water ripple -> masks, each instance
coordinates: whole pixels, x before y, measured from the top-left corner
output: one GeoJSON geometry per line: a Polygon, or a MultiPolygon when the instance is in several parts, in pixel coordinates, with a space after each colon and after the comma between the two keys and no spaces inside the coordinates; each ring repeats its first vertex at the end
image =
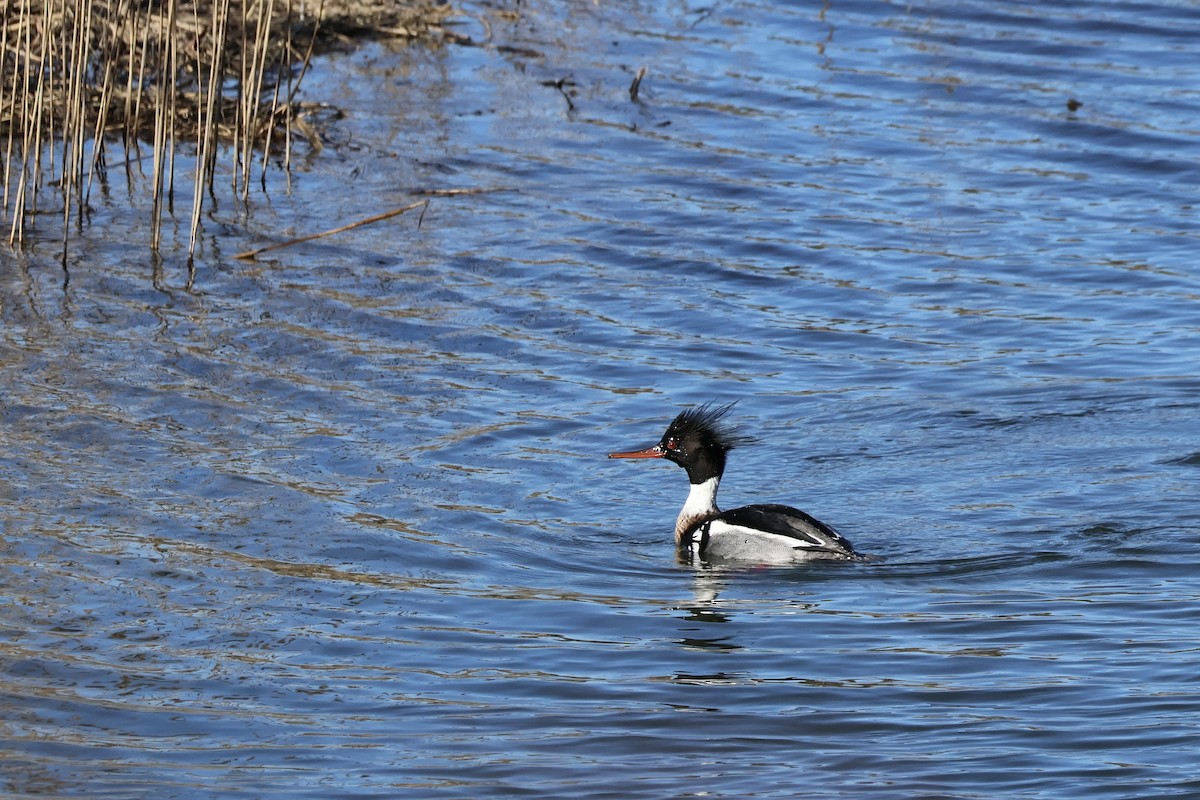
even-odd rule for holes
{"type": "Polygon", "coordinates": [[[396,797],[1064,797],[1167,797],[1194,793],[1194,646],[1188,634],[1195,541],[1197,275],[1194,266],[1195,10],[1181,4],[1006,6],[975,2],[927,5],[738,3],[704,8],[524,3],[516,14],[472,6],[461,22],[482,46],[392,48],[382,43],[322,59],[305,89],[339,98],[327,150],[250,205],[215,206],[194,274],[177,259],[141,260],[127,244],[145,237],[143,208],[108,185],[64,260],[56,238],[0,263],[5,448],[0,457],[2,619],[4,793],[99,796],[396,797]],[[683,404],[737,399],[739,421],[761,444],[732,453],[721,501],[794,503],[837,526],[876,561],[779,569],[698,569],[676,560],[671,531],[687,482],[673,465],[610,463],[607,451],[653,440],[683,404]],[[278,252],[268,262],[227,262],[242,245],[395,206],[414,188],[501,189],[434,198],[424,217],[278,252]],[[627,87],[641,65],[649,67],[636,104],[627,87]]]}

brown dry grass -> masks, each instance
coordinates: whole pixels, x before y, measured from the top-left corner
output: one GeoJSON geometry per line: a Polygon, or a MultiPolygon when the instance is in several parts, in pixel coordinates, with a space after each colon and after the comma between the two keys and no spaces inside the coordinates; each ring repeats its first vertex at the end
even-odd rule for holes
{"type": "Polygon", "coordinates": [[[417,37],[433,32],[450,8],[433,0],[0,0],[4,20],[0,33],[0,146],[3,150],[3,208],[11,245],[24,239],[26,221],[38,211],[40,197],[52,182],[54,204],[62,203],[64,238],[75,207],[83,208],[94,177],[104,168],[105,143],[119,138],[130,157],[146,146],[151,152],[155,219],[151,248],[158,248],[164,201],[174,196],[174,157],[182,145],[197,153],[198,165],[193,187],[190,253],[194,251],[204,193],[210,190],[218,151],[234,158],[234,187],[245,198],[257,160],[261,181],[268,161],[260,155],[277,150],[287,164],[295,134],[311,137],[297,117],[296,92],[313,52],[360,36],[417,37]]]}

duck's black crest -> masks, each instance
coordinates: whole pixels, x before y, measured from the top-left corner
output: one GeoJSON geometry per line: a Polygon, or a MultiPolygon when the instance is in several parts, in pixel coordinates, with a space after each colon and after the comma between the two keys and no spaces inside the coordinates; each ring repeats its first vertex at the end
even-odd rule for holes
{"type": "Polygon", "coordinates": [[[724,452],[756,442],[755,438],[738,432],[735,428],[724,421],[724,417],[733,409],[737,401],[722,405],[715,405],[709,402],[679,413],[669,426],[665,435],[685,439],[692,435],[710,443],[724,452]]]}

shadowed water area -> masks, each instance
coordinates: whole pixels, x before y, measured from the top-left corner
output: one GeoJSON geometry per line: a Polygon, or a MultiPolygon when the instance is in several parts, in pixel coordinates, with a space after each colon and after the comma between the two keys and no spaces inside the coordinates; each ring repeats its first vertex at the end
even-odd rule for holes
{"type": "Polygon", "coordinates": [[[44,239],[0,258],[1,432],[0,790],[8,797],[751,798],[1144,798],[1200,796],[1196,561],[1200,560],[1200,292],[1196,200],[1200,185],[1200,10],[1190,3],[975,3],[525,3],[514,16],[476,5],[457,17],[459,46],[367,47],[317,60],[303,93],[345,112],[324,121],[327,147],[240,204],[211,203],[193,275],[172,251],[153,261],[139,174],[112,169],[63,259],[52,221],[38,223],[44,239]],[[687,478],[669,463],[606,461],[606,452],[650,445],[683,406],[739,399],[733,418],[759,442],[732,453],[722,503],[788,502],[833,525],[878,562],[763,569],[716,568],[677,562],[670,537],[687,478]],[[233,253],[344,224],[449,189],[416,214],[239,262],[233,253]],[[649,67],[635,103],[628,89],[640,66],[649,67]]]}

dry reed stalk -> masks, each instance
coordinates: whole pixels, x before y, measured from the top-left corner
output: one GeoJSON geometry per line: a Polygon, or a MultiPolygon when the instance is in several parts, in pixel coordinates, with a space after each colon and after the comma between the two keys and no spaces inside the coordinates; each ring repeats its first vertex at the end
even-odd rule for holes
{"type": "Polygon", "coordinates": [[[4,158],[1,214],[8,215],[10,246],[24,239],[26,222],[38,211],[41,187],[51,187],[62,204],[63,236],[82,221],[94,183],[106,175],[106,139],[117,138],[123,146],[127,182],[132,192],[142,142],[151,145],[153,212],[150,249],[156,250],[162,237],[162,215],[173,213],[176,158],[182,143],[192,141],[196,156],[188,254],[196,251],[205,191],[215,197],[214,178],[220,155],[231,156],[233,192],[247,202],[256,149],[262,149],[260,182],[265,189],[269,153],[281,137],[285,171],[290,165],[298,87],[320,45],[317,37],[344,42],[348,36],[393,30],[419,36],[432,30],[450,10],[433,0],[321,0],[316,15],[299,13],[290,0],[0,0],[0,154],[4,158]]]}
{"type": "MultiPolygon", "coordinates": [[[[211,181],[213,173],[211,164],[215,156],[216,116],[217,100],[220,94],[221,65],[224,53],[226,24],[228,17],[230,0],[220,0],[212,6],[212,48],[207,90],[203,92],[205,103],[202,124],[198,130],[197,147],[199,154],[194,185],[191,223],[188,252],[194,255],[199,227],[205,185],[211,181]]],[[[203,73],[197,50],[197,74],[203,73]]]]}
{"type": "MultiPolygon", "coordinates": [[[[154,123],[152,141],[152,188],[151,247],[156,250],[161,242],[164,194],[169,194],[169,188],[165,187],[166,159],[168,148],[173,152],[173,104],[165,100],[154,104],[154,123]]],[[[170,34],[174,25],[174,4],[171,4],[168,15],[159,21],[154,46],[162,52],[164,65],[175,74],[177,50],[174,46],[174,39],[170,34]]],[[[127,117],[123,131],[126,142],[134,140],[127,117]]],[[[144,76],[144,58],[139,75],[144,76]]],[[[143,46],[143,53],[149,50],[149,46],[143,46]]],[[[161,96],[163,91],[159,87],[156,92],[161,96]]],[[[130,85],[130,95],[134,94],[130,85]]],[[[130,82],[133,74],[131,70],[130,82]]]]}
{"type": "Polygon", "coordinates": [[[63,230],[64,246],[69,235],[73,200],[77,205],[82,215],[82,195],[77,186],[82,171],[85,117],[87,99],[85,93],[86,70],[88,63],[88,47],[90,38],[85,32],[91,29],[93,4],[87,3],[81,8],[71,9],[67,4],[70,0],[61,0],[64,18],[68,20],[67,41],[64,70],[67,74],[66,89],[67,96],[61,121],[62,163],[63,230]]]}
{"type": "MultiPolygon", "coordinates": [[[[89,137],[93,144],[92,155],[88,169],[88,179],[82,193],[84,201],[90,196],[93,180],[97,172],[104,169],[103,159],[104,155],[103,136],[107,121],[107,111],[112,101],[115,65],[111,60],[106,60],[104,64],[104,73],[100,83],[99,92],[99,111],[96,115],[89,137]]],[[[107,14],[112,17],[112,0],[107,0],[107,14]]],[[[111,28],[107,33],[112,38],[111,28]]]]}
{"type": "Polygon", "coordinates": [[[425,210],[429,204],[430,200],[421,200],[414,203],[331,229],[281,242],[236,254],[233,258],[243,260],[252,260],[262,253],[330,236],[367,225],[383,221],[407,212],[421,206],[422,213],[418,222],[418,228],[423,219],[425,210]]]}
{"type": "MultiPolygon", "coordinates": [[[[9,209],[9,196],[14,143],[12,127],[10,125],[5,138],[2,199],[3,203],[2,208],[9,209]]],[[[11,72],[13,82],[11,86],[4,84],[3,89],[5,96],[0,96],[0,102],[4,103],[0,109],[0,113],[4,118],[11,119],[15,118],[15,109],[17,72],[14,68],[11,72]]],[[[0,54],[0,58],[7,60],[6,54],[10,51],[10,25],[5,25],[0,28],[0,54]]],[[[7,69],[0,72],[0,80],[2,80],[7,69]]]]}
{"type": "Polygon", "coordinates": [[[242,151],[239,163],[241,170],[241,198],[244,203],[248,198],[251,166],[254,146],[259,139],[256,135],[264,88],[271,20],[275,5],[274,0],[259,0],[260,13],[256,21],[256,36],[249,53],[253,58],[246,59],[247,50],[243,49],[243,64],[248,64],[249,72],[244,74],[241,93],[242,99],[241,110],[245,132],[252,134],[242,136],[242,151]]]}

